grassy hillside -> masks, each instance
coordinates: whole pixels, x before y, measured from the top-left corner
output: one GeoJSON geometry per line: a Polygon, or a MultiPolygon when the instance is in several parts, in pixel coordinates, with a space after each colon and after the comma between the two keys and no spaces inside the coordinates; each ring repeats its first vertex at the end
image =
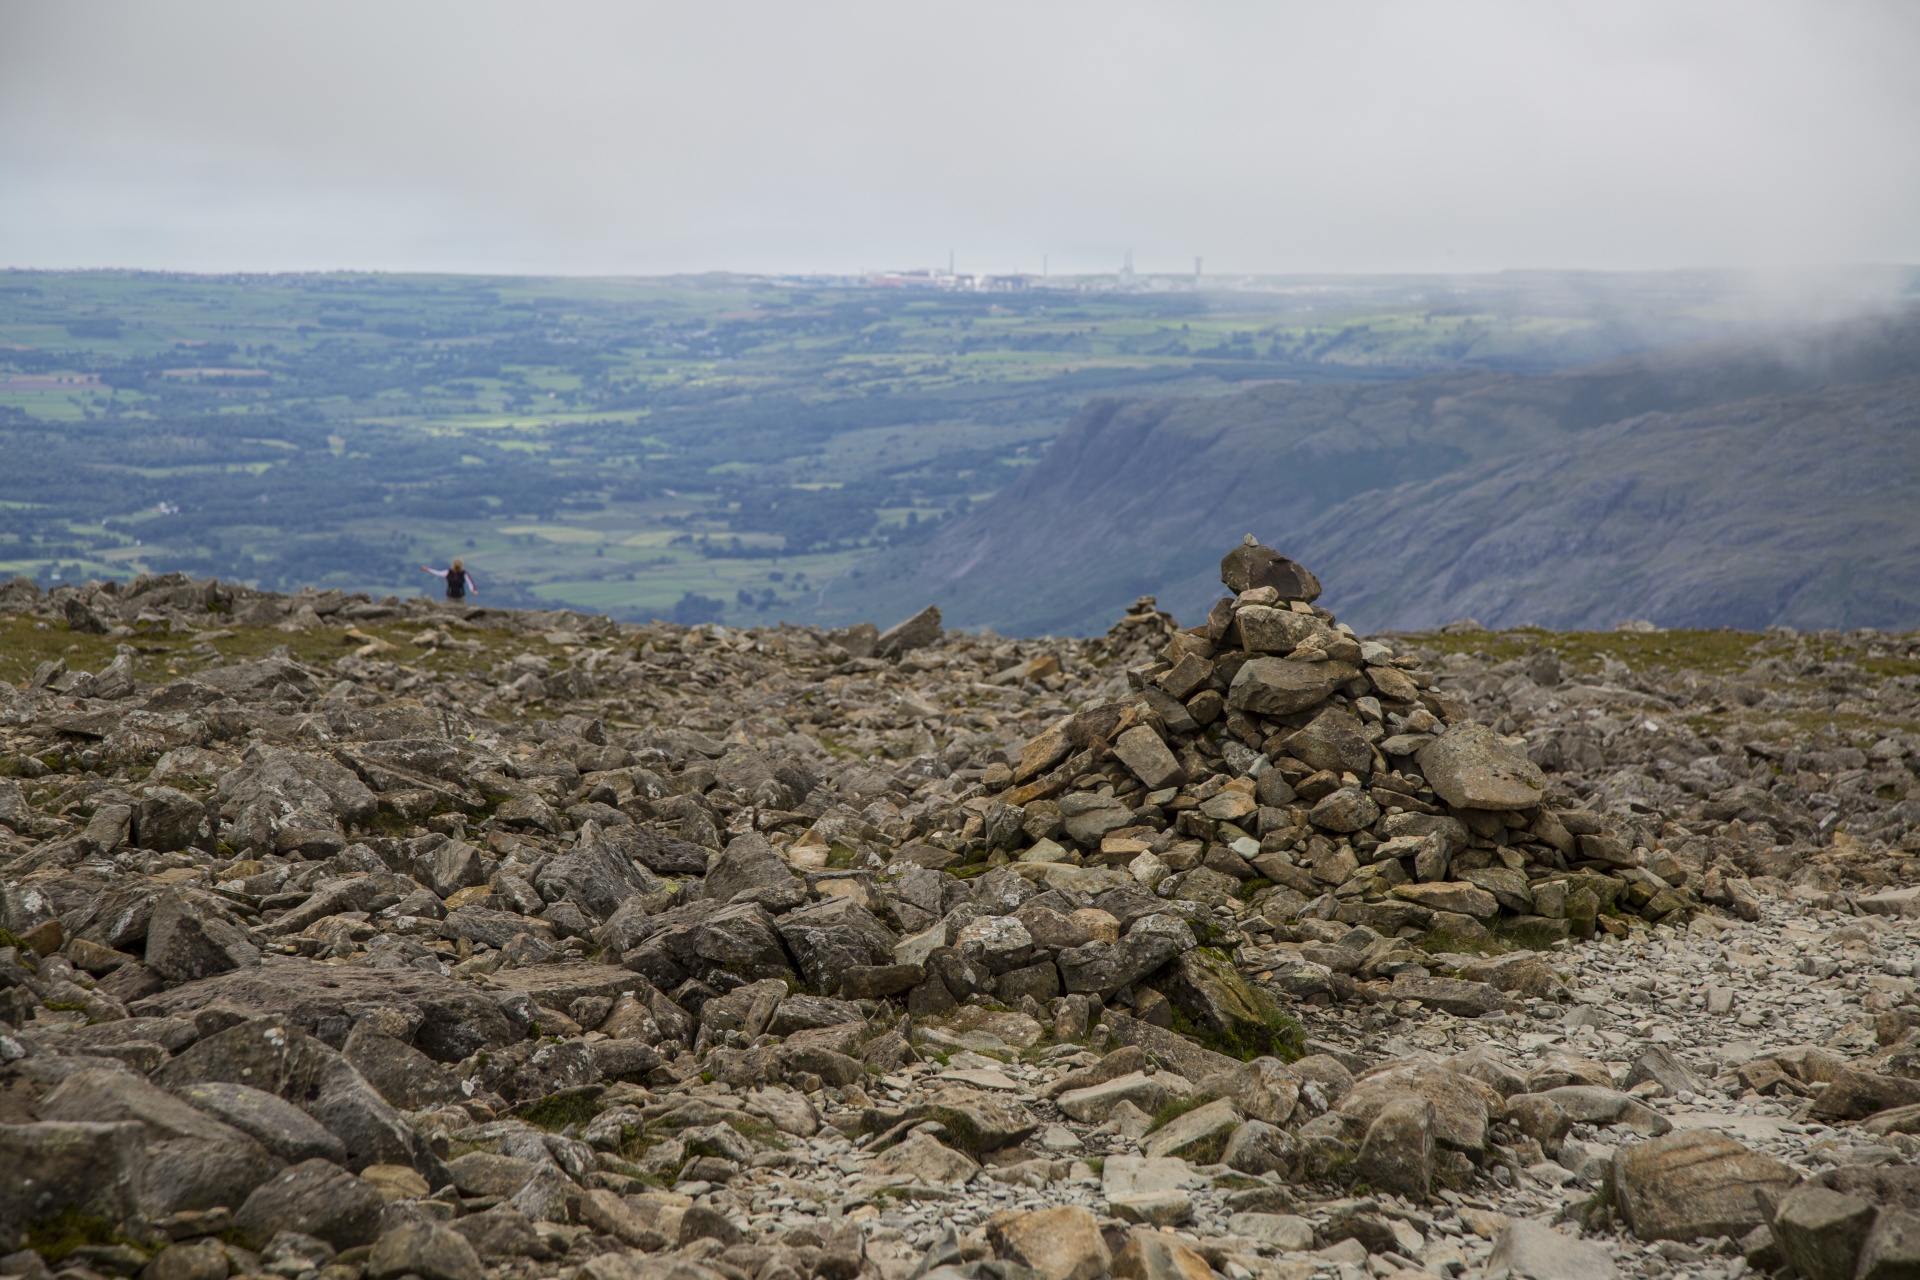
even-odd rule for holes
{"type": "MultiPolygon", "coordinates": [[[[1207,398],[1266,383],[1262,403],[1324,404],[1322,427],[1298,460],[1325,504],[1365,486],[1430,478],[1476,452],[1385,437],[1356,451],[1341,423],[1381,411],[1352,388],[1430,375],[1467,389],[1475,371],[1538,372],[1754,325],[1756,300],[1738,279],[1693,273],[1234,281],[1089,278],[993,292],[738,276],[612,280],[363,275],[185,276],[152,273],[0,271],[0,574],[25,573],[45,583],[179,569],[283,590],[309,584],[405,595],[434,586],[415,566],[465,555],[489,604],[570,604],[627,617],[846,620],[848,608],[886,619],[919,592],[872,595],[865,565],[915,548],[1028,473],[1083,404],[1117,395],[1207,398]]],[[[1127,568],[1081,564],[1107,598],[1193,565],[1177,559],[1205,530],[1127,568]]],[[[1910,272],[1835,273],[1821,285],[1838,302],[1910,286],[1910,272]]],[[[1105,625],[1099,610],[1006,609],[1004,600],[975,615],[1105,625]]]]}

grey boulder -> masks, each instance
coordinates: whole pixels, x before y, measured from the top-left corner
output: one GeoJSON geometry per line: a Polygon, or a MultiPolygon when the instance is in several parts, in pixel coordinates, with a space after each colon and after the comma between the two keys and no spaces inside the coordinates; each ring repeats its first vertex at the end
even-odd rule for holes
{"type": "Polygon", "coordinates": [[[88,1069],[71,1073],[37,1105],[38,1114],[47,1121],[131,1122],[141,1126],[146,1148],[134,1171],[133,1198],[142,1211],[154,1216],[239,1203],[253,1188],[274,1175],[283,1164],[253,1138],[135,1075],[119,1071],[88,1069]]]}
{"type": "Polygon", "coordinates": [[[315,1158],[288,1168],[247,1195],[234,1218],[239,1228],[262,1242],[282,1231],[293,1231],[319,1239],[339,1250],[372,1244],[379,1234],[385,1203],[374,1187],[335,1164],[315,1158]]]}
{"type": "Polygon", "coordinates": [[[338,1138],[304,1112],[278,1096],[247,1085],[222,1082],[200,1082],[176,1090],[179,1097],[189,1105],[250,1136],[278,1158],[292,1164],[316,1157],[341,1165],[347,1160],[345,1147],[338,1138]]]}

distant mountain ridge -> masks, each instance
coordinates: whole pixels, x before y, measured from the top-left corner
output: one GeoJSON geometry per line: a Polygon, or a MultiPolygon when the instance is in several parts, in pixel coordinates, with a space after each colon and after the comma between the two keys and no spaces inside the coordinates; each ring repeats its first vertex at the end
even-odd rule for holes
{"type": "Polygon", "coordinates": [[[1306,563],[1338,592],[1326,602],[1357,627],[1429,627],[1469,611],[1488,625],[1604,626],[1634,616],[1673,626],[1910,625],[1920,621],[1920,316],[1908,315],[1656,352],[1546,376],[1464,373],[1369,385],[1265,386],[1225,398],[1091,401],[1038,465],[924,546],[869,562],[862,578],[834,586],[830,610],[888,617],[936,601],[954,623],[1020,634],[1099,631],[1135,596],[1151,593],[1182,618],[1197,616],[1217,594],[1217,548],[1250,531],[1306,563]]]}

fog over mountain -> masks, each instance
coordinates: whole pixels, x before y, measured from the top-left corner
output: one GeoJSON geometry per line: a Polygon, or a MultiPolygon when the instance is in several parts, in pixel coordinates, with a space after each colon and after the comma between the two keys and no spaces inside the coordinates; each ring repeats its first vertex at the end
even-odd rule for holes
{"type": "Polygon", "coordinates": [[[1906,317],[1868,320],[1729,343],[1674,348],[1567,372],[1529,376],[1465,372],[1379,385],[1266,386],[1223,398],[1101,399],[1084,408],[1040,465],[921,549],[886,559],[845,588],[838,607],[888,614],[926,596],[957,620],[1014,633],[1098,630],[1137,594],[1155,594],[1182,619],[1198,616],[1218,594],[1216,548],[1249,531],[1303,561],[1331,585],[1327,603],[1357,627],[1431,627],[1469,613],[1491,626],[1605,627],[1632,617],[1670,626],[1912,626],[1920,614],[1920,321],[1906,317]]]}

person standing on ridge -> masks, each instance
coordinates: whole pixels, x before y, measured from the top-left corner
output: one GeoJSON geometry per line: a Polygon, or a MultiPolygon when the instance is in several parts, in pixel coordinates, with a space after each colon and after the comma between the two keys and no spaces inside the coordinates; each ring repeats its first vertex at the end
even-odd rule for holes
{"type": "Polygon", "coordinates": [[[438,570],[426,565],[421,566],[422,570],[444,579],[446,584],[446,599],[453,603],[464,603],[469,593],[477,596],[477,585],[470,574],[464,568],[463,559],[455,558],[447,570],[438,570]]]}

